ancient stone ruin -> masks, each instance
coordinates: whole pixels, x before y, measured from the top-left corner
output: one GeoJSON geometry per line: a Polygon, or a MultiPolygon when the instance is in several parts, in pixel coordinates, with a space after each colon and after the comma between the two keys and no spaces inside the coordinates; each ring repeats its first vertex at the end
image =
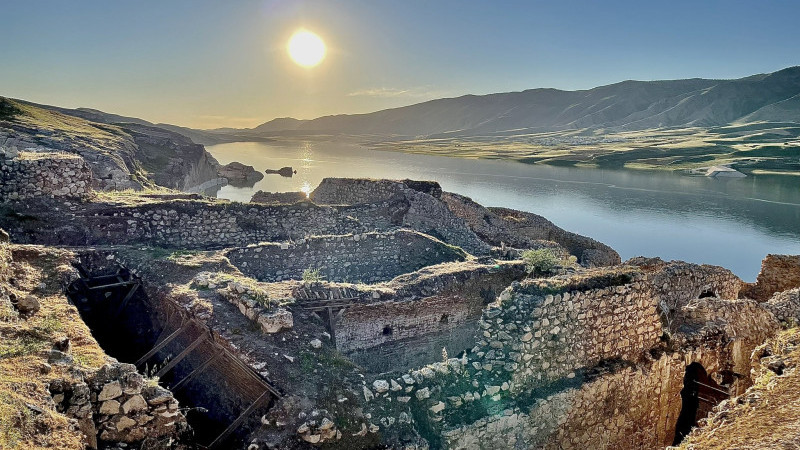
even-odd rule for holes
{"type": "Polygon", "coordinates": [[[755,350],[800,319],[800,258],[769,254],[756,283],[746,284],[725,268],[641,257],[623,262],[614,250],[599,242],[561,229],[536,214],[482,206],[465,197],[443,191],[437,183],[402,180],[326,179],[309,195],[263,195],[247,205],[179,193],[95,193],[91,169],[79,157],[55,153],[19,154],[2,161],[3,182],[0,246],[0,323],[22,342],[40,331],[48,314],[68,317],[76,325],[53,332],[25,363],[39,376],[36,400],[68,425],[47,425],[93,448],[228,448],[269,449],[334,448],[476,449],[561,448],[661,448],[680,443],[718,404],[746,392],[754,382],[750,359],[755,350]],[[540,272],[525,257],[532,251],[544,251],[554,263],[540,272]]]}

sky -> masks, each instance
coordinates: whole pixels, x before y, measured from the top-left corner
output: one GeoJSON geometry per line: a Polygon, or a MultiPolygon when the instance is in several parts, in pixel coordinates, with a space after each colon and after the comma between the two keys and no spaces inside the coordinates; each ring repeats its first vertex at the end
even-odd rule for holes
{"type": "Polygon", "coordinates": [[[797,0],[721,1],[563,0],[559,1],[341,0],[148,0],[126,1],[90,0],[0,0],[0,95],[65,107],[87,107],[148,120],[197,128],[252,127],[276,117],[312,118],[332,114],[369,112],[443,97],[523,90],[533,88],[586,89],[627,79],[734,78],[800,65],[800,4],[797,0]],[[287,56],[286,45],[293,32],[302,28],[315,32],[326,42],[327,54],[321,64],[312,68],[299,67],[287,56]]]}

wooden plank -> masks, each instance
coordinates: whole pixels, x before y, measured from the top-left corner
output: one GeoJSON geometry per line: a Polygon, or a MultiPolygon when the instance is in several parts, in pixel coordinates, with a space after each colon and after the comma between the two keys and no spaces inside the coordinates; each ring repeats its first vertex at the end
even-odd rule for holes
{"type": "Polygon", "coordinates": [[[126,296],[122,301],[116,312],[115,317],[119,317],[127,306],[128,303],[141,285],[137,282],[131,289],[126,296]]]}
{"type": "Polygon", "coordinates": [[[238,416],[236,420],[229,425],[209,446],[210,449],[219,448],[218,446],[223,443],[225,439],[241,425],[244,421],[257,407],[271,396],[271,392],[265,390],[255,401],[238,416]]]}
{"type": "Polygon", "coordinates": [[[138,283],[137,281],[132,280],[130,281],[125,281],[106,285],[102,285],[90,287],[87,289],[91,290],[108,289],[116,287],[125,286],[138,283]]]}
{"type": "Polygon", "coordinates": [[[335,327],[336,317],[335,317],[333,312],[333,308],[329,307],[327,310],[328,317],[328,324],[329,330],[331,337],[331,341],[335,343],[336,341],[336,334],[335,327]]]}
{"type": "Polygon", "coordinates": [[[173,368],[192,351],[200,344],[207,339],[205,333],[203,333],[179,354],[157,372],[156,377],[160,378],[161,377],[168,372],[173,368]]]}
{"type": "Polygon", "coordinates": [[[185,329],[182,322],[176,330],[174,331],[162,341],[158,343],[148,352],[135,362],[135,366],[139,366],[145,362],[182,333],[185,329]]]}
{"type": "Polygon", "coordinates": [[[238,358],[223,347],[221,347],[223,351],[225,356],[230,359],[233,363],[237,365],[248,374],[264,388],[272,392],[275,397],[280,398],[281,396],[280,392],[270,384],[265,381],[260,374],[259,374],[251,367],[238,358]]]}
{"type": "Polygon", "coordinates": [[[195,376],[204,371],[214,361],[224,353],[221,351],[217,351],[209,358],[206,361],[196,368],[185,377],[170,388],[170,390],[175,391],[179,389],[191,380],[195,376]]]}

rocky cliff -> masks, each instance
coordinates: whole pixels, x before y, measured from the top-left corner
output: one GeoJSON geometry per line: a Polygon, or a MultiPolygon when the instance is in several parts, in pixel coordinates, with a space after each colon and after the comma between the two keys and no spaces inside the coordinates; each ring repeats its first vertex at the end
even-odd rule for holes
{"type": "Polygon", "coordinates": [[[91,168],[94,189],[107,190],[140,189],[157,185],[177,189],[186,189],[216,177],[217,162],[202,146],[179,134],[156,127],[135,123],[108,124],[73,116],[21,101],[10,101],[19,109],[18,114],[0,120],[0,147],[29,152],[64,152],[81,156],[91,168]]]}

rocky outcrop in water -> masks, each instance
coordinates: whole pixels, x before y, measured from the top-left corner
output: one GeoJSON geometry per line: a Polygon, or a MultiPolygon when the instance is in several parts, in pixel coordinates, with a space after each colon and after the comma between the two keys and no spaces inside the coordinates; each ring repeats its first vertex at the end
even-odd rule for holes
{"type": "Polygon", "coordinates": [[[227,179],[229,184],[235,186],[252,186],[257,182],[263,179],[264,175],[257,171],[256,171],[254,167],[237,162],[232,162],[221,167],[216,171],[219,176],[227,179]]]}

